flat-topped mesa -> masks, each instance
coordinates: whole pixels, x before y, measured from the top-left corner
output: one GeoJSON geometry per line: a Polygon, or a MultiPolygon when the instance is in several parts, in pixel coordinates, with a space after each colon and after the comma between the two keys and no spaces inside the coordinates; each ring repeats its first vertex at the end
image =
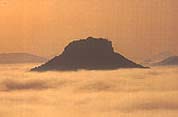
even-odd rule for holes
{"type": "Polygon", "coordinates": [[[102,38],[95,39],[97,38],[88,37],[87,39],[79,40],[80,41],[75,41],[71,42],[68,46],[66,46],[63,53],[61,54],[64,56],[81,57],[79,58],[84,57],[91,57],[89,56],[95,57],[99,55],[100,56],[106,56],[110,55],[114,53],[112,45],[112,42],[102,38]]]}
{"type": "Polygon", "coordinates": [[[81,69],[94,70],[106,70],[122,68],[146,68],[141,65],[135,63],[129,60],[123,56],[119,54],[114,52],[114,50],[112,46],[112,42],[106,39],[100,38],[87,37],[89,38],[71,42],[70,44],[66,46],[62,54],[53,58],[53,59],[46,63],[38,67],[31,69],[31,71],[39,71],[64,70],[68,71],[69,70],[77,70],[81,69]]]}

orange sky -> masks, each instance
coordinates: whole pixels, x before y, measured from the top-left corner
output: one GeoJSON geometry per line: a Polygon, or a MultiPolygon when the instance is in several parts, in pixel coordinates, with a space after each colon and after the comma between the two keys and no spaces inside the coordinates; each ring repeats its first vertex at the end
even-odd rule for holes
{"type": "Polygon", "coordinates": [[[165,51],[169,51],[175,54],[178,54],[178,50],[177,46],[178,42],[178,7],[178,0],[101,0],[37,0],[0,0],[0,53],[9,52],[27,52],[37,54],[37,55],[48,56],[59,54],[67,44],[74,39],[85,38],[89,36],[110,38],[112,40],[116,50],[131,58],[145,58],[165,51]]]}

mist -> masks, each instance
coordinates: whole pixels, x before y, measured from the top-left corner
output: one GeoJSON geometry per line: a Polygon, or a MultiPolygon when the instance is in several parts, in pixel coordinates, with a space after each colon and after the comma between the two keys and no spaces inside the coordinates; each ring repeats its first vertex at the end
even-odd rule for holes
{"type": "Polygon", "coordinates": [[[122,117],[130,117],[128,116],[137,117],[161,117],[176,116],[178,113],[178,100],[177,102],[178,95],[177,74],[178,70],[177,67],[156,67],[149,69],[121,69],[109,71],[87,71],[83,70],[75,72],[45,72],[43,73],[29,72],[29,69],[37,65],[27,64],[19,64],[15,65],[0,65],[0,77],[1,75],[0,84],[0,115],[3,117],[23,117],[21,116],[29,117],[33,116],[54,117],[62,116],[65,117],[69,117],[73,116],[80,117],[86,116],[87,117],[104,117],[108,116],[115,117],[119,116],[122,117]]]}

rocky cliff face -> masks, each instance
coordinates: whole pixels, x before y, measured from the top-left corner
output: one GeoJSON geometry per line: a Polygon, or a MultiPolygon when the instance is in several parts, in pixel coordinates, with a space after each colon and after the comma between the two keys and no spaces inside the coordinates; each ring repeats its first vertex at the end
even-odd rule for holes
{"type": "Polygon", "coordinates": [[[97,39],[90,37],[89,37],[85,40],[74,41],[71,43],[65,48],[63,53],[61,54],[65,56],[82,57],[90,57],[90,59],[92,55],[94,57],[97,56],[98,54],[101,55],[108,55],[113,54],[113,52],[112,43],[110,41],[100,38],[101,39],[97,39]]]}
{"type": "Polygon", "coordinates": [[[62,54],[53,58],[53,59],[46,63],[38,67],[32,69],[32,71],[39,71],[58,70],[77,70],[81,69],[94,70],[114,69],[123,68],[144,68],[143,66],[135,63],[129,60],[123,56],[119,54],[114,52],[112,45],[112,42],[105,39],[99,38],[95,38],[89,37],[86,39],[80,40],[71,42],[68,46],[66,46],[62,54]]]}

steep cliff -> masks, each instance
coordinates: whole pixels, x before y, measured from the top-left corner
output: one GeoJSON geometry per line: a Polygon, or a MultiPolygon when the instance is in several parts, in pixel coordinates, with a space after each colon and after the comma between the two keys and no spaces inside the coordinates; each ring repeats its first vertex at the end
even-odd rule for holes
{"type": "Polygon", "coordinates": [[[33,68],[31,71],[37,71],[64,70],[77,70],[81,69],[94,70],[102,70],[124,68],[144,68],[143,66],[135,63],[129,60],[123,56],[115,52],[112,46],[112,42],[105,39],[99,38],[88,37],[87,39],[84,39],[76,41],[71,42],[68,46],[66,46],[62,54],[53,58],[53,59],[42,65],[38,67],[33,68]]]}

